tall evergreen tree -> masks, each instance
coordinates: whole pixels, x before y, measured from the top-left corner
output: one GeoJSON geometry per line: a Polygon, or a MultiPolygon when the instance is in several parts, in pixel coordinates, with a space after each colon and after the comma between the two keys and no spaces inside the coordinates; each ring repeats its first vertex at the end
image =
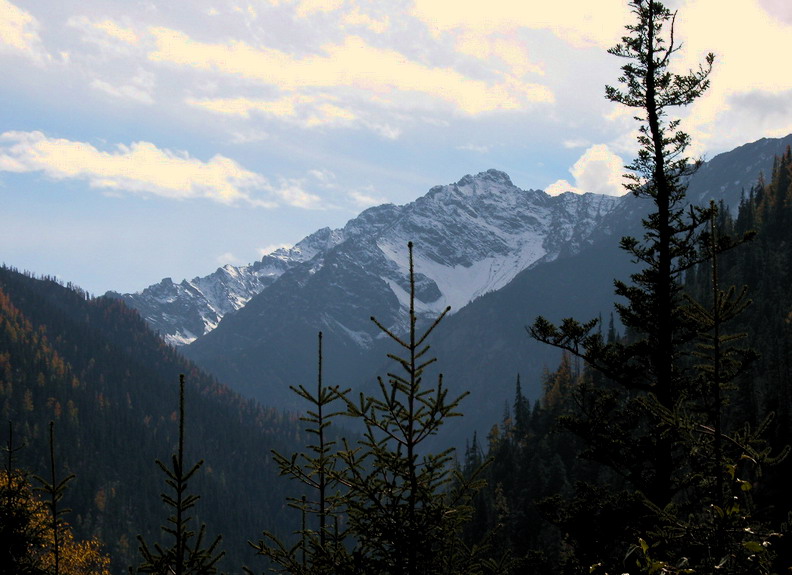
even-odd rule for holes
{"type": "MultiPolygon", "coordinates": [[[[684,155],[691,138],[679,128],[679,120],[666,117],[670,109],[690,104],[708,88],[714,56],[710,53],[699,68],[682,75],[670,72],[671,61],[680,48],[674,37],[675,14],[656,0],[632,0],[630,4],[636,22],[627,26],[628,35],[608,52],[627,61],[622,67],[621,88],[606,86],[606,98],[635,110],[640,123],[638,156],[628,167],[626,188],[636,196],[652,201],[654,210],[643,220],[644,238],[623,237],[620,245],[643,267],[626,282],[616,280],[616,293],[627,301],[616,306],[628,334],[627,340],[606,342],[596,328],[596,320],[584,323],[568,318],[559,327],[539,317],[530,330],[534,337],[578,355],[611,382],[582,388],[579,414],[566,424],[588,441],[588,454],[606,465],[620,477],[627,491],[637,488],[644,506],[643,521],[633,521],[632,530],[622,537],[642,537],[631,558],[648,571],[663,568],[670,572],[692,560],[690,539],[703,544],[703,521],[681,521],[699,508],[702,485],[723,485],[718,476],[723,473],[722,428],[713,431],[711,415],[720,413],[722,402],[718,397],[728,372],[737,373],[747,356],[724,355],[719,346],[730,338],[721,331],[724,323],[744,310],[744,298],[716,290],[712,312],[683,296],[685,274],[702,262],[712,260],[741,242],[727,237],[715,241],[705,225],[716,216],[715,206],[701,208],[687,204],[685,181],[697,164],[684,155]],[[692,356],[694,342],[709,332],[708,345],[699,348],[699,361],[703,352],[713,354],[709,361],[695,362],[692,356]],[[698,452],[706,449],[715,465],[703,471],[699,465],[698,452]],[[655,540],[650,543],[666,545],[656,553],[673,561],[652,560],[648,534],[655,540]],[[705,430],[717,441],[701,443],[705,430]]],[[[700,569],[724,567],[721,554],[714,560],[698,555],[700,569]]],[[[727,553],[738,553],[742,543],[755,543],[742,540],[734,543],[727,553]]],[[[750,452],[747,437],[740,443],[747,457],[750,452]]],[[[612,559],[609,568],[620,568],[621,557],[612,559]]],[[[722,505],[720,493],[715,501],[704,500],[722,505]]]]}
{"type": "Polygon", "coordinates": [[[49,422],[49,429],[50,480],[38,478],[41,484],[40,490],[48,496],[46,507],[50,516],[50,526],[52,537],[51,553],[53,560],[53,575],[61,575],[60,565],[62,542],[63,522],[63,515],[68,513],[69,509],[61,508],[60,504],[69,483],[75,476],[71,474],[59,480],[57,476],[57,468],[55,458],[55,449],[54,422],[49,422]]]}
{"type": "MultiPolygon", "coordinates": [[[[702,259],[696,239],[701,226],[709,216],[709,211],[686,205],[684,178],[691,171],[691,163],[684,153],[691,138],[679,128],[679,121],[666,119],[668,108],[690,104],[707,89],[714,56],[709,54],[703,67],[684,76],[668,71],[672,57],[680,49],[674,42],[672,12],[655,0],[635,0],[630,3],[636,22],[626,27],[630,34],[608,52],[629,61],[623,67],[620,80],[625,89],[606,86],[607,99],[634,108],[641,123],[638,140],[641,147],[637,157],[628,167],[626,188],[632,193],[653,203],[654,211],[643,221],[645,232],[643,240],[631,237],[623,238],[620,245],[645,267],[631,276],[631,283],[616,281],[616,293],[628,302],[617,307],[622,322],[632,335],[631,342],[606,344],[600,334],[593,332],[596,320],[584,324],[570,319],[558,327],[539,317],[530,331],[537,339],[568,350],[628,390],[646,394],[665,410],[672,411],[686,390],[687,382],[683,358],[686,344],[696,336],[696,330],[685,315],[681,279],[685,271],[702,259]]],[[[640,486],[650,501],[661,507],[669,503],[679,486],[674,474],[676,468],[671,437],[656,428],[652,451],[651,473],[640,478],[640,486]]]]}

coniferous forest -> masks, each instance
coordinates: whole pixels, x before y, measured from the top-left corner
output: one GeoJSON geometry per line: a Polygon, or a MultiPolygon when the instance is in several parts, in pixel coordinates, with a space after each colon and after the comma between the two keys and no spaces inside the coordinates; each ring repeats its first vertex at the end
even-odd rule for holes
{"type": "Polygon", "coordinates": [[[631,109],[639,124],[639,152],[627,169],[627,190],[651,206],[640,237],[624,237],[620,244],[636,264],[632,276],[615,279],[616,311],[606,318],[569,318],[555,324],[539,316],[524,334],[564,351],[560,364],[546,369],[541,398],[527,399],[518,373],[509,407],[485,437],[471,436],[463,453],[425,448],[448,420],[465,413],[464,395],[450,396],[429,345],[445,313],[426,327],[416,323],[413,245],[409,245],[411,291],[405,333],[394,333],[372,319],[394,348],[372,394],[357,394],[323,378],[322,335],[318,335],[316,380],[291,386],[306,406],[302,416],[278,412],[243,399],[188,362],[149,331],[140,317],[117,300],[90,297],[76,288],[4,268],[0,271],[0,408],[8,426],[1,432],[5,449],[0,490],[1,553],[8,573],[227,573],[248,572],[384,574],[521,573],[784,573],[792,568],[792,458],[788,456],[792,427],[792,294],[792,149],[776,159],[773,170],[745,191],[739,206],[689,204],[684,184],[697,165],[685,152],[691,142],[675,116],[708,89],[714,56],[683,75],[675,72],[674,14],[659,1],[632,0],[633,21],[611,53],[623,63],[621,77],[605,90],[608,100],[631,109]]]}

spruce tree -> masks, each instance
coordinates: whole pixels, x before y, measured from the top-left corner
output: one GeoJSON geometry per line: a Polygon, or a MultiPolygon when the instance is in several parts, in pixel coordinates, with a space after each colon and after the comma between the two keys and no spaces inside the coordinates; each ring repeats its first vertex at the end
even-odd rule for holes
{"type": "Polygon", "coordinates": [[[54,422],[50,422],[49,429],[50,480],[38,478],[41,485],[40,490],[47,495],[46,507],[49,513],[50,527],[52,535],[51,553],[53,560],[53,575],[60,575],[61,571],[60,567],[63,535],[64,515],[68,513],[69,509],[61,508],[60,504],[69,483],[76,477],[71,474],[60,480],[58,479],[55,455],[54,422]]]}
{"type": "MultiPolygon", "coordinates": [[[[628,302],[617,306],[621,321],[633,337],[629,343],[615,342],[607,345],[600,334],[594,331],[596,320],[584,324],[568,318],[558,327],[539,317],[531,329],[533,337],[572,352],[627,390],[645,394],[665,410],[672,411],[685,393],[688,381],[684,366],[685,345],[695,338],[696,330],[685,315],[681,280],[684,272],[702,259],[697,240],[699,230],[709,216],[709,211],[686,205],[684,179],[691,171],[691,161],[683,155],[691,138],[679,128],[679,121],[666,119],[668,108],[690,104],[707,89],[714,56],[710,53],[701,69],[682,75],[674,74],[667,69],[679,47],[674,42],[672,13],[661,3],[653,0],[635,0],[629,3],[637,23],[626,26],[629,35],[608,52],[629,61],[622,68],[623,75],[619,79],[625,89],[606,86],[607,98],[636,110],[636,118],[641,121],[638,140],[641,147],[637,157],[628,167],[626,188],[635,195],[653,202],[654,210],[643,222],[645,233],[642,240],[631,237],[622,238],[621,245],[644,268],[631,276],[631,282],[616,281],[616,293],[628,302]]],[[[670,502],[678,486],[673,443],[670,437],[658,429],[653,441],[651,472],[640,479],[642,489],[651,502],[662,507],[670,502]]]]}
{"type": "Polygon", "coordinates": [[[201,497],[188,492],[188,483],[203,465],[203,459],[188,468],[185,462],[185,413],[184,402],[185,386],[184,375],[180,373],[179,392],[179,411],[178,444],[176,453],[172,455],[170,466],[165,465],[161,460],[155,460],[157,465],[166,477],[165,481],[171,491],[162,493],[161,497],[166,506],[172,509],[172,514],[167,518],[167,522],[161,529],[173,543],[167,548],[155,542],[153,550],[139,534],[139,549],[144,561],[137,567],[137,572],[156,575],[214,575],[217,571],[217,563],[225,553],[218,550],[221,539],[219,534],[210,545],[205,546],[206,526],[202,524],[197,533],[192,529],[193,517],[189,514],[201,497]]]}

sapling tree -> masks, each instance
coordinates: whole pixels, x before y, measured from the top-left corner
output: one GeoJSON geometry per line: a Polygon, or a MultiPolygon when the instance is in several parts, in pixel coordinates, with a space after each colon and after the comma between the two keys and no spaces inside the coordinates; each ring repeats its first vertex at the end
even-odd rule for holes
{"type": "Polygon", "coordinates": [[[478,485],[477,479],[463,479],[453,465],[453,451],[449,448],[433,454],[426,449],[426,441],[436,434],[449,418],[460,416],[459,406],[466,393],[451,398],[440,373],[434,385],[424,380],[427,370],[437,359],[430,356],[428,339],[448,312],[448,307],[423,330],[419,330],[415,304],[415,287],[413,245],[409,242],[409,286],[408,333],[403,338],[372,317],[372,321],[402,352],[387,355],[396,366],[385,378],[379,376],[376,395],[344,395],[348,416],[364,424],[363,437],[356,445],[346,441],[338,456],[343,463],[339,479],[346,488],[346,504],[350,531],[355,537],[354,553],[361,572],[410,575],[469,572],[478,568],[475,561],[461,543],[461,527],[470,515],[469,496],[478,485]]]}
{"type": "Polygon", "coordinates": [[[144,561],[137,567],[137,572],[158,575],[214,575],[217,571],[217,563],[225,553],[218,550],[222,537],[218,535],[209,545],[205,543],[206,526],[202,524],[196,533],[192,526],[193,518],[190,514],[200,497],[188,491],[188,483],[203,465],[203,459],[189,467],[185,462],[185,408],[184,404],[185,386],[184,375],[180,373],[179,392],[179,419],[177,451],[172,456],[169,466],[156,459],[156,463],[166,477],[165,481],[170,490],[161,494],[162,500],[172,513],[161,528],[167,538],[171,540],[170,546],[164,547],[159,543],[149,546],[142,536],[138,535],[139,549],[144,561]]]}
{"type": "Polygon", "coordinates": [[[298,480],[307,493],[289,499],[289,505],[301,513],[301,525],[296,543],[290,545],[271,532],[264,532],[264,537],[252,545],[258,554],[268,558],[273,564],[273,569],[283,573],[301,574],[338,573],[351,572],[351,557],[345,544],[346,529],[340,526],[345,508],[345,500],[341,490],[336,447],[337,442],[331,437],[330,428],[332,421],[341,413],[333,407],[341,402],[342,393],[337,386],[327,387],[323,381],[323,334],[318,332],[318,362],[316,391],[313,392],[303,385],[291,386],[292,391],[309,403],[309,407],[301,420],[307,424],[305,430],[312,441],[307,447],[307,452],[296,453],[288,457],[273,450],[273,455],[282,475],[298,480]]]}

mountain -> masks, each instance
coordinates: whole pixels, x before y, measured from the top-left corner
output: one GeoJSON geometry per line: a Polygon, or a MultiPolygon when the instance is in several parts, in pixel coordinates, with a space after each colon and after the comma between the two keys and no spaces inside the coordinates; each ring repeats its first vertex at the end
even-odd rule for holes
{"type": "MultiPolygon", "coordinates": [[[[343,241],[347,231],[354,237],[364,234],[374,218],[361,215],[341,230],[322,229],[308,236],[292,248],[282,248],[264,256],[262,260],[243,266],[225,265],[209,275],[176,283],[169,277],[136,293],[107,292],[107,296],[123,299],[129,306],[135,308],[164,340],[174,345],[187,345],[215,328],[224,316],[237,310],[276,281],[287,270],[307,262],[343,241]]],[[[790,136],[782,139],[763,139],[718,156],[703,164],[691,182],[690,198],[697,203],[711,197],[721,198],[736,211],[741,194],[755,184],[759,173],[770,174],[773,160],[792,140],[790,136]]],[[[452,274],[445,279],[454,286],[437,285],[455,311],[469,301],[470,293],[482,294],[503,285],[520,270],[535,263],[528,248],[522,255],[528,257],[524,263],[520,261],[521,254],[513,250],[511,260],[495,261],[492,269],[484,262],[465,273],[452,274]],[[486,273],[490,278],[474,277],[476,273],[486,273]],[[455,293],[458,285],[465,285],[461,293],[455,293]]],[[[460,215],[458,226],[470,225],[470,218],[464,215],[466,202],[459,197],[451,200],[457,211],[440,216],[451,219],[460,215]]],[[[491,170],[475,177],[468,176],[456,184],[464,187],[464,181],[509,179],[505,174],[491,170]]],[[[498,210],[486,209],[480,212],[479,217],[495,216],[492,223],[500,234],[502,224],[510,225],[506,218],[497,221],[498,210]]],[[[437,245],[437,250],[448,249],[449,240],[428,236],[423,247],[437,245]]],[[[373,209],[383,217],[396,207],[381,206],[373,209]]],[[[417,209],[432,203],[421,198],[415,202],[417,209]]],[[[502,251],[503,245],[482,242],[480,248],[491,246],[502,251]]],[[[490,182],[479,190],[490,189],[497,194],[497,186],[490,182]]],[[[596,241],[597,233],[610,233],[608,229],[599,229],[589,241],[596,241]]],[[[427,198],[444,188],[439,186],[428,193],[427,198]]],[[[479,225],[474,222],[472,234],[477,234],[479,225]]],[[[581,247],[572,245],[569,254],[581,247]]],[[[453,226],[445,226],[446,230],[453,232],[453,226]]],[[[396,251],[404,251],[401,243],[396,251]]],[[[439,300],[434,307],[443,307],[439,300]]],[[[467,261],[462,254],[462,266],[467,261]]],[[[562,248],[556,256],[565,253],[562,248]]],[[[519,225],[511,230],[518,231],[519,225]]]]}
{"type": "Polygon", "coordinates": [[[369,319],[371,315],[397,334],[405,329],[408,281],[407,242],[415,243],[416,294],[418,318],[427,320],[449,306],[455,311],[487,293],[501,289],[523,270],[580,252],[621,200],[609,196],[564,194],[554,198],[538,190],[519,190],[502,171],[490,170],[449,185],[433,187],[424,197],[404,206],[384,205],[366,210],[337,233],[341,241],[304,264],[293,267],[241,309],[227,317],[213,330],[183,349],[186,354],[242,392],[278,405],[293,406],[289,385],[313,373],[309,349],[303,349],[321,329],[326,335],[328,377],[359,378],[379,360],[374,348],[383,342],[378,329],[369,319]]]}

